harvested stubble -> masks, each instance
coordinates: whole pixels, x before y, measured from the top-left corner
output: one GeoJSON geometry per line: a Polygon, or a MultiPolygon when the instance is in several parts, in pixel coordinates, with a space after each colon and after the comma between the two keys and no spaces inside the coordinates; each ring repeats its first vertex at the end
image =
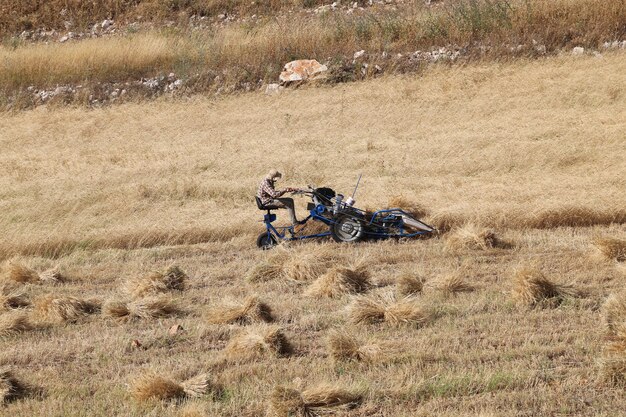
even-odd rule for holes
{"type": "Polygon", "coordinates": [[[17,283],[56,283],[63,282],[67,279],[56,269],[52,269],[45,271],[40,274],[34,270],[19,263],[12,263],[9,265],[8,278],[9,280],[17,283]]]}
{"type": "Polygon", "coordinates": [[[278,248],[276,252],[268,257],[260,263],[256,265],[247,272],[245,279],[249,282],[263,282],[281,278],[283,275],[283,265],[289,258],[289,254],[287,250],[278,248]]]}
{"type": "Polygon", "coordinates": [[[244,325],[256,322],[273,322],[272,309],[265,303],[259,300],[258,296],[251,296],[246,299],[242,305],[221,306],[211,309],[208,313],[207,317],[209,323],[213,324],[232,323],[236,323],[244,325]]]}
{"type": "Polygon", "coordinates": [[[0,404],[7,403],[22,396],[27,390],[27,386],[16,378],[12,372],[8,369],[0,369],[0,404]]]}
{"type": "Polygon", "coordinates": [[[615,327],[614,331],[609,335],[609,342],[607,346],[607,351],[615,353],[626,354],[626,318],[623,323],[615,327]]]}
{"type": "Polygon", "coordinates": [[[425,279],[419,275],[414,273],[405,272],[405,273],[400,274],[396,280],[396,293],[400,298],[404,297],[411,296],[421,293],[424,287],[425,279]]]}
{"type": "Polygon", "coordinates": [[[39,281],[46,283],[61,283],[67,281],[67,279],[58,269],[54,268],[53,269],[47,270],[39,274],[39,281]]]}
{"type": "Polygon", "coordinates": [[[337,259],[336,255],[332,253],[328,247],[319,245],[313,247],[308,253],[294,253],[284,260],[282,267],[282,274],[286,278],[298,281],[309,281],[317,278],[327,270],[331,262],[337,259]]]}
{"type": "Polygon", "coordinates": [[[17,289],[10,285],[4,284],[0,284],[0,312],[15,309],[26,307],[30,305],[29,301],[21,291],[17,289]]]}
{"type": "Polygon", "coordinates": [[[330,332],[327,342],[329,354],[334,360],[341,361],[355,360],[358,361],[372,361],[381,355],[381,347],[376,344],[371,344],[367,345],[360,342],[357,338],[350,334],[343,332],[336,331],[330,332]]]}
{"type": "Polygon", "coordinates": [[[179,313],[181,310],[173,300],[168,297],[163,296],[159,297],[151,297],[130,301],[112,301],[105,304],[103,311],[105,315],[122,321],[127,321],[137,319],[149,319],[167,317],[179,313]]]}
{"type": "Polygon", "coordinates": [[[458,271],[450,275],[445,276],[436,281],[433,285],[434,288],[442,292],[445,296],[456,295],[459,293],[466,292],[472,292],[475,288],[471,284],[467,283],[461,272],[458,271]]]}
{"type": "Polygon", "coordinates": [[[387,323],[394,326],[407,325],[421,326],[427,323],[432,317],[431,313],[424,308],[418,305],[416,301],[413,297],[407,297],[397,300],[393,297],[383,297],[373,298],[361,296],[355,299],[351,304],[349,308],[349,317],[352,322],[356,324],[363,323],[387,323]]]}
{"type": "Polygon", "coordinates": [[[415,202],[404,196],[400,195],[391,197],[388,201],[388,208],[399,208],[406,212],[410,214],[414,217],[418,219],[427,215],[429,211],[420,204],[415,202]]]}
{"type": "Polygon", "coordinates": [[[600,362],[601,368],[601,374],[605,382],[611,385],[619,387],[626,387],[626,356],[622,355],[610,355],[602,358],[600,362]]]}
{"type": "Polygon", "coordinates": [[[626,240],[619,239],[613,238],[599,237],[594,239],[593,243],[602,256],[607,259],[611,260],[622,261],[626,261],[626,240]]]}
{"type": "Polygon", "coordinates": [[[40,282],[40,278],[39,274],[35,271],[19,263],[12,263],[9,265],[8,278],[10,280],[19,283],[35,283],[40,282]]]}
{"type": "Polygon", "coordinates": [[[626,326],[626,291],[618,294],[613,294],[608,297],[603,307],[603,314],[605,323],[609,336],[616,334],[616,332],[626,326]]]}
{"type": "Polygon", "coordinates": [[[155,372],[148,372],[135,379],[131,386],[131,394],[134,399],[139,402],[143,402],[151,400],[181,400],[185,398],[196,398],[208,393],[211,388],[211,386],[208,374],[200,374],[182,382],[177,382],[171,379],[159,375],[155,372]]]}
{"type": "Polygon", "coordinates": [[[494,231],[490,229],[480,227],[472,223],[468,223],[453,230],[446,236],[445,245],[446,249],[450,251],[469,250],[486,250],[505,246],[505,244],[499,239],[494,231]]]}
{"type": "Polygon", "coordinates": [[[255,329],[250,329],[240,333],[233,338],[228,344],[225,349],[225,357],[231,361],[236,361],[254,359],[269,355],[279,357],[288,355],[292,352],[292,348],[283,332],[280,328],[272,326],[265,326],[255,329]]]}
{"type": "Polygon", "coordinates": [[[9,337],[32,329],[33,327],[27,315],[23,313],[19,313],[5,313],[0,315],[0,338],[9,337]]]}
{"type": "Polygon", "coordinates": [[[268,410],[268,416],[273,417],[289,417],[293,416],[302,417],[312,417],[321,414],[328,414],[339,409],[351,409],[356,407],[361,403],[363,396],[361,393],[349,391],[338,387],[327,385],[320,385],[318,387],[301,391],[294,389],[281,386],[274,388],[270,398],[268,410]]]}
{"type": "Polygon", "coordinates": [[[172,266],[163,272],[155,272],[149,275],[127,281],[124,286],[125,291],[134,299],[142,297],[146,295],[164,293],[170,291],[181,291],[185,290],[188,277],[185,272],[181,270],[178,266],[172,266]]]}
{"type": "Polygon", "coordinates": [[[36,316],[47,322],[54,322],[58,323],[65,322],[74,322],[85,316],[98,312],[100,309],[100,304],[96,301],[80,299],[69,296],[57,296],[50,294],[35,301],[35,312],[36,316]]]}
{"type": "Polygon", "coordinates": [[[574,288],[572,284],[564,284],[554,283],[544,276],[537,268],[529,267],[522,267],[515,272],[512,293],[514,299],[520,304],[530,306],[535,306],[539,303],[545,300],[553,301],[557,304],[561,302],[565,297],[577,297],[581,295],[580,291],[574,288]]]}
{"type": "Polygon", "coordinates": [[[327,297],[336,298],[346,294],[355,294],[364,292],[371,288],[370,275],[365,266],[359,266],[355,268],[333,267],[309,286],[305,292],[305,295],[317,297],[327,297]]]}

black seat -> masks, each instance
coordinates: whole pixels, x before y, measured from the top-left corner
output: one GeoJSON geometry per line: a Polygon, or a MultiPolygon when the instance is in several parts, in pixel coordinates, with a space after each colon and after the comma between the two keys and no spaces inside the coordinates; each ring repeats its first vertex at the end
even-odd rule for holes
{"type": "Polygon", "coordinates": [[[273,205],[267,204],[269,205],[263,205],[259,197],[255,195],[255,199],[259,210],[268,210],[266,211],[273,210],[281,208],[280,207],[273,205]]]}

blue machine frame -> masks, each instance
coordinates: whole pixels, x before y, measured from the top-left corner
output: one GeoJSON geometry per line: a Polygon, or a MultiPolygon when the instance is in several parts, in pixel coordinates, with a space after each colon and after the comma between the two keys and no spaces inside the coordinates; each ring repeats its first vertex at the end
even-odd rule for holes
{"type": "MultiPolygon", "coordinates": [[[[411,216],[400,208],[393,208],[375,211],[365,225],[372,227],[366,233],[367,237],[382,239],[395,237],[398,238],[402,237],[409,238],[427,234],[432,232],[426,231],[420,231],[408,233],[405,230],[402,215],[411,216]],[[400,233],[390,233],[383,227],[376,226],[375,222],[395,222],[400,233]]],[[[290,241],[324,237],[332,235],[330,231],[308,235],[297,236],[293,226],[279,227],[274,227],[272,223],[276,220],[277,215],[269,212],[263,216],[266,229],[269,240],[273,236],[282,240],[290,241]],[[281,234],[280,230],[284,231],[281,234]]],[[[302,222],[304,224],[311,220],[319,221],[329,226],[335,225],[335,221],[322,215],[329,208],[322,204],[319,204],[309,211],[309,216],[302,222]]],[[[353,210],[359,213],[363,218],[367,218],[367,213],[359,209],[353,208],[353,210]]]]}

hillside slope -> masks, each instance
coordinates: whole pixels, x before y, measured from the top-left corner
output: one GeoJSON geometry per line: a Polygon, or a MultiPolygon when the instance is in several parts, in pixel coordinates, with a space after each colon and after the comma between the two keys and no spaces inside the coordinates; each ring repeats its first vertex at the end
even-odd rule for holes
{"type": "MultiPolygon", "coordinates": [[[[92,416],[286,416],[302,410],[299,393],[329,382],[350,392],[354,408],[336,411],[344,416],[619,416],[626,409],[624,357],[618,328],[626,313],[614,301],[612,311],[605,308],[608,297],[624,291],[624,263],[618,252],[626,237],[626,62],[623,51],[595,56],[581,56],[432,68],[420,76],[387,77],[362,83],[283,91],[275,96],[253,93],[219,99],[197,98],[124,104],[101,109],[50,108],[0,115],[0,259],[0,364],[3,386],[7,369],[31,388],[9,395],[0,389],[1,415],[92,416]],[[284,172],[284,185],[322,184],[349,193],[359,173],[363,174],[356,205],[371,208],[400,204],[415,206],[446,233],[428,240],[365,242],[353,245],[311,241],[263,252],[254,247],[262,218],[252,199],[260,178],[273,166],[284,172]],[[336,267],[354,268],[362,285],[360,295],[384,305],[413,291],[412,297],[374,323],[356,323],[354,296],[334,281],[343,272],[336,267]],[[184,288],[150,287],[174,263],[190,276],[184,288]],[[154,313],[143,296],[152,291],[175,301],[179,311],[161,300],[154,313]],[[200,374],[190,386],[144,384],[162,381],[151,374],[181,382],[200,374]],[[78,297],[83,303],[65,299],[66,310],[57,310],[49,297],[78,297]],[[268,305],[279,333],[264,323],[270,313],[251,296],[268,305]],[[179,400],[141,400],[150,394],[178,396],[179,400]],[[35,328],[14,324],[16,315],[25,315],[35,328]],[[544,291],[533,292],[532,282],[544,282],[544,291]],[[320,286],[332,292],[333,298],[318,295],[320,286]],[[126,314],[143,316],[126,320],[113,317],[126,314]],[[610,241],[617,250],[600,252],[610,241]],[[312,282],[328,272],[328,276],[311,288],[312,282]],[[281,393],[295,395],[290,404],[281,393]]],[[[296,198],[299,214],[304,213],[305,200],[296,198]]]]}

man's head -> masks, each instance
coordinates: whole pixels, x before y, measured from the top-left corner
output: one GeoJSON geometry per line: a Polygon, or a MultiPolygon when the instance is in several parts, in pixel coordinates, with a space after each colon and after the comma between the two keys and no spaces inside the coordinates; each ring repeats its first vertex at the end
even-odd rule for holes
{"type": "Polygon", "coordinates": [[[271,180],[274,181],[277,179],[282,177],[282,175],[278,170],[274,169],[273,169],[271,170],[270,170],[266,177],[266,178],[271,180]]]}

